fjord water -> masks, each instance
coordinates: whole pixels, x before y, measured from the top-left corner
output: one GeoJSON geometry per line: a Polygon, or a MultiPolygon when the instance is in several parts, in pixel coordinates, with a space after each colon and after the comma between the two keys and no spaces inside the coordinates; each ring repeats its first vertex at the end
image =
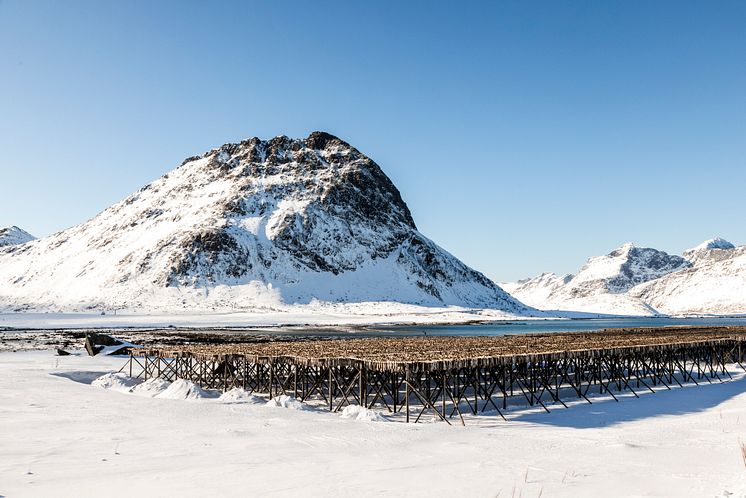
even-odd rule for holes
{"type": "Polygon", "coordinates": [[[495,336],[511,334],[536,333],[548,333],[582,331],[596,331],[609,328],[659,327],[682,326],[746,326],[746,317],[708,317],[686,318],[651,317],[628,317],[624,318],[545,320],[508,321],[483,324],[453,325],[423,326],[386,326],[373,327],[369,332],[375,332],[379,335],[422,335],[445,336],[495,336]]]}

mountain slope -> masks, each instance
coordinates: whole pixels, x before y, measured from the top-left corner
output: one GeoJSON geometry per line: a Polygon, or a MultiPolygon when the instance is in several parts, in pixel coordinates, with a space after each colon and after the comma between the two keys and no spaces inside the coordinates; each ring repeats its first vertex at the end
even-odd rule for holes
{"type": "Polygon", "coordinates": [[[11,307],[51,308],[68,310],[113,307],[153,309],[247,309],[319,301],[341,302],[394,301],[432,306],[453,305],[494,308],[513,313],[531,312],[484,276],[470,268],[418,232],[410,212],[395,186],[373,161],[340,139],[317,131],[305,139],[292,139],[282,136],[266,141],[253,138],[234,144],[228,144],[184,161],[182,165],[86,222],[30,244],[0,249],[0,304],[11,307]]]}
{"type": "Polygon", "coordinates": [[[0,247],[22,244],[35,239],[32,235],[16,226],[12,226],[6,228],[0,229],[0,247]]]}
{"type": "MultiPolygon", "coordinates": [[[[554,273],[546,272],[539,275],[512,283],[501,283],[500,287],[515,297],[519,295],[543,306],[548,302],[553,294],[569,282],[573,275],[560,276],[554,273]]],[[[527,303],[529,301],[522,301],[527,303]]]]}

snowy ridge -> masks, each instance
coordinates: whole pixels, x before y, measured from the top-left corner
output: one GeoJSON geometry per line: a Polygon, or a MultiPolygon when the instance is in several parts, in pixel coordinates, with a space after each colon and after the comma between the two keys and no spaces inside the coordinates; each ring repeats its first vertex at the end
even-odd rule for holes
{"type": "Polygon", "coordinates": [[[560,278],[553,274],[544,274],[512,284],[502,285],[523,302],[540,309],[575,311],[615,315],[698,314],[746,314],[746,246],[737,247],[722,238],[714,238],[684,252],[684,258],[649,248],[638,248],[629,243],[604,256],[592,257],[576,275],[560,278]]]}
{"type": "Polygon", "coordinates": [[[228,144],[184,161],[182,165],[86,222],[33,243],[0,249],[0,308],[74,311],[98,308],[225,311],[255,309],[278,309],[291,304],[307,305],[319,302],[350,303],[391,301],[428,306],[449,305],[496,309],[515,314],[533,313],[480,273],[470,268],[421,234],[399,192],[377,164],[342,140],[317,131],[304,140],[279,136],[265,142],[254,137],[236,144],[228,144]]]}
{"type": "Polygon", "coordinates": [[[35,240],[35,237],[15,225],[7,228],[0,229],[0,247],[23,244],[30,241],[35,240]]]}

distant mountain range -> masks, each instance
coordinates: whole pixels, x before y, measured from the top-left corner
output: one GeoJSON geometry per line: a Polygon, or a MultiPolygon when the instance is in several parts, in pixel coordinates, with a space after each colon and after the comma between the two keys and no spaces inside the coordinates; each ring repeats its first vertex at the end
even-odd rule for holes
{"type": "Polygon", "coordinates": [[[495,309],[518,315],[536,313],[420,233],[397,188],[374,161],[337,137],[317,131],[302,140],[281,136],[265,141],[255,138],[221,146],[204,154],[186,159],[182,165],[86,222],[43,239],[27,242],[17,228],[7,238],[15,242],[0,249],[0,308],[68,311],[107,308],[206,311],[246,310],[316,302],[349,303],[392,301],[430,306],[452,305],[495,309]]]}
{"type": "Polygon", "coordinates": [[[543,310],[558,310],[605,314],[638,315],[746,314],[746,246],[737,247],[722,238],[714,238],[684,252],[682,256],[671,255],[657,249],[637,247],[630,243],[625,244],[605,256],[591,257],[577,274],[560,276],[552,273],[544,273],[535,277],[511,283],[505,283],[500,285],[522,302],[543,310]]]}

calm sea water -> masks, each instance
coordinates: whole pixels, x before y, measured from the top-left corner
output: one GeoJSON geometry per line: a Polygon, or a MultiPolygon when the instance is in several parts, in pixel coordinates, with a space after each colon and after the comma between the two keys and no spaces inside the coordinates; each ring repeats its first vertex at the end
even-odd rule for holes
{"type": "Polygon", "coordinates": [[[609,328],[654,327],[677,326],[681,325],[696,326],[746,326],[746,317],[736,318],[666,318],[642,317],[638,318],[589,319],[557,320],[535,320],[500,322],[487,324],[467,325],[419,326],[402,326],[376,327],[368,331],[376,335],[386,336],[397,335],[469,336],[493,336],[509,334],[566,332],[575,331],[594,331],[609,328]]]}

